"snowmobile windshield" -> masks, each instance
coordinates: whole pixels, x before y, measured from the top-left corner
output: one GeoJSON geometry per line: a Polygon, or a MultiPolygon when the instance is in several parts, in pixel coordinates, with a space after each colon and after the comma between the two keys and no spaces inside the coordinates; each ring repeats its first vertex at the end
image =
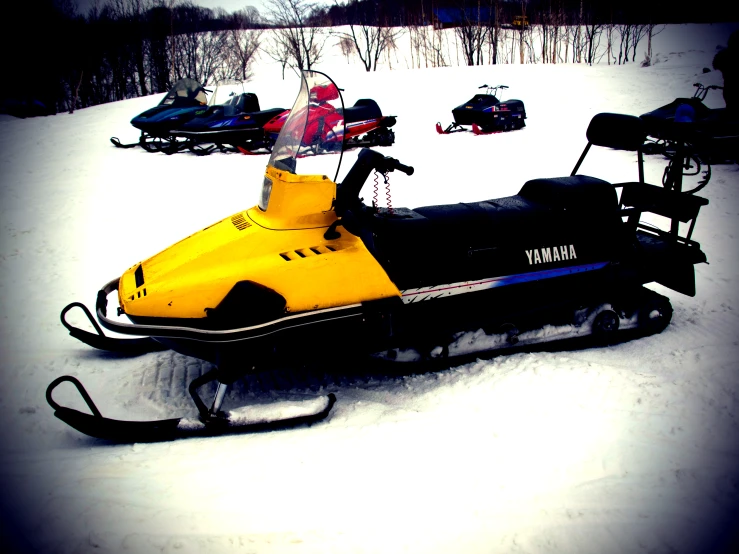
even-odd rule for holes
{"type": "Polygon", "coordinates": [[[298,159],[300,159],[301,174],[321,174],[337,178],[342,155],[345,124],[343,114],[343,100],[339,88],[327,75],[314,71],[302,71],[300,91],[287,119],[280,132],[272,151],[269,165],[277,169],[297,174],[298,159]],[[338,152],[339,156],[316,156],[314,155],[338,152]]]}
{"type": "Polygon", "coordinates": [[[176,82],[159,105],[182,106],[182,107],[204,105],[207,101],[207,97],[205,89],[195,79],[185,78],[176,82]]]}
{"type": "Polygon", "coordinates": [[[246,92],[245,86],[244,82],[230,79],[218,83],[210,97],[208,103],[209,107],[220,105],[224,107],[223,114],[226,116],[234,116],[243,113],[259,112],[259,107],[257,98],[255,94],[246,92]]]}

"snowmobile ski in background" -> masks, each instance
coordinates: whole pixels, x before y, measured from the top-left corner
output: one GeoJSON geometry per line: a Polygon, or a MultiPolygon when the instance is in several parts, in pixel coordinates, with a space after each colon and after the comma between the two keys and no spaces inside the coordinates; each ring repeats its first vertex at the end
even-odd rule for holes
{"type": "MultiPolygon", "coordinates": [[[[344,119],[344,136],[345,140],[344,149],[359,147],[390,146],[395,142],[395,135],[392,129],[397,120],[396,116],[384,116],[377,102],[372,99],[358,99],[352,107],[335,110],[332,103],[336,98],[324,97],[325,91],[315,92],[311,99],[312,107],[310,114],[309,126],[323,125],[320,119],[324,117],[324,112],[328,112],[329,119],[344,119]]],[[[238,147],[243,153],[248,154],[270,152],[290,114],[290,110],[285,110],[265,124],[264,128],[266,144],[259,149],[238,147]]],[[[328,91],[331,96],[339,91],[328,91]]]]}
{"type": "Polygon", "coordinates": [[[730,113],[726,108],[709,109],[703,102],[710,90],[722,90],[723,87],[715,85],[706,86],[701,83],[693,83],[696,90],[692,98],[677,98],[672,102],[649,112],[643,114],[639,117],[644,121],[650,142],[645,146],[645,153],[665,154],[669,157],[674,153],[677,143],[687,143],[691,145],[695,158],[694,162],[707,164],[732,163],[739,159],[739,115],[730,113]]]}
{"type": "Polygon", "coordinates": [[[497,98],[498,90],[508,89],[505,85],[492,86],[482,85],[480,89],[486,89],[485,94],[478,94],[463,104],[453,109],[454,122],[444,129],[438,121],[436,125],[437,133],[444,134],[465,131],[471,131],[477,135],[520,129],[525,126],[526,114],[524,104],[521,100],[511,99],[503,102],[497,98]]]}
{"type": "Polygon", "coordinates": [[[227,152],[239,152],[238,146],[250,151],[272,146],[265,138],[263,127],[266,123],[286,110],[282,108],[273,108],[261,111],[257,95],[246,91],[242,81],[228,80],[217,84],[210,98],[208,109],[200,113],[173,132],[174,136],[185,141],[178,144],[180,150],[188,149],[197,155],[207,155],[214,151],[227,152]]]}
{"type": "MultiPolygon", "coordinates": [[[[415,169],[371,149],[363,149],[341,183],[336,182],[343,156],[313,156],[322,152],[343,152],[345,134],[340,90],[328,76],[315,71],[303,71],[299,95],[271,152],[257,206],[231,215],[133,266],[97,292],[95,333],[72,326],[64,318],[77,302],[62,310],[62,320],[73,336],[94,347],[126,351],[165,347],[215,364],[215,369],[193,380],[189,387],[199,417],[140,423],[110,420],[103,417],[79,382],[73,377],[64,376],[49,384],[46,397],[58,417],[83,433],[112,440],[153,440],[250,430],[255,425],[221,410],[227,386],[252,372],[277,367],[303,367],[304,361],[363,357],[381,364],[459,359],[499,349],[519,349],[554,340],[596,336],[598,344],[607,344],[619,337],[658,333],[668,325],[673,312],[668,298],[643,287],[653,281],[686,295],[695,295],[694,264],[707,261],[697,242],[680,233],[680,223],[694,222],[706,199],[644,183],[641,150],[646,134],[638,117],[615,114],[596,114],[587,130],[588,144],[570,176],[530,180],[514,196],[480,201],[406,209],[365,205],[359,195],[373,171],[387,182],[393,170],[412,175],[415,169]],[[592,145],[636,151],[639,155],[639,181],[617,184],[576,173],[592,145]],[[56,387],[67,380],[77,387],[92,413],[88,414],[59,405],[51,396],[56,387]],[[673,222],[670,231],[639,223],[642,212],[654,212],[673,222]],[[208,409],[196,391],[210,380],[218,382],[213,405],[208,409]],[[122,339],[104,335],[102,328],[138,338],[122,339]],[[108,300],[114,294],[115,314],[109,314],[108,300]]],[[[272,428],[324,418],[336,398],[324,396],[312,399],[296,420],[280,409],[276,418],[263,417],[256,428],[272,428]]]]}
{"type": "Polygon", "coordinates": [[[195,80],[185,78],[176,82],[158,105],[138,115],[131,120],[131,124],[142,132],[139,141],[134,143],[124,144],[116,137],[110,137],[111,143],[120,148],[129,148],[140,146],[150,152],[169,152],[177,150],[176,139],[171,132],[183,125],[204,110],[207,102],[207,95],[210,91],[206,89],[195,80]]]}

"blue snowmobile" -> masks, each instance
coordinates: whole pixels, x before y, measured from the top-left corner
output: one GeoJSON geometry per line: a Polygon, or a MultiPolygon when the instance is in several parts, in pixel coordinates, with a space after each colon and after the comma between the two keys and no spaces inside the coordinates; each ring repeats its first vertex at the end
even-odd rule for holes
{"type": "Polygon", "coordinates": [[[150,152],[167,152],[176,146],[176,141],[171,132],[189,121],[204,110],[207,102],[207,93],[210,92],[194,79],[185,78],[176,82],[163,99],[158,105],[138,115],[131,120],[131,124],[142,132],[138,141],[134,143],[124,144],[116,137],[110,137],[111,143],[120,148],[129,148],[140,146],[150,152]]]}
{"type": "Polygon", "coordinates": [[[243,149],[250,151],[271,146],[271,141],[267,140],[263,127],[268,122],[285,111],[285,108],[273,108],[261,111],[257,94],[245,91],[243,82],[228,80],[218,84],[211,96],[208,108],[204,111],[200,111],[196,116],[177,129],[173,134],[178,139],[185,139],[178,143],[178,150],[188,149],[197,155],[206,155],[214,151],[229,152],[239,152],[243,149]]]}

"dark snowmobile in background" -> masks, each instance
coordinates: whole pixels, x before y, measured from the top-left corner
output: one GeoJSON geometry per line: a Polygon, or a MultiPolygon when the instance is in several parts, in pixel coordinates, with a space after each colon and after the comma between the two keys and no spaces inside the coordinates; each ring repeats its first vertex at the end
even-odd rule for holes
{"type": "Polygon", "coordinates": [[[131,148],[139,145],[146,150],[152,152],[168,151],[175,146],[176,139],[171,132],[189,121],[205,109],[207,102],[207,95],[209,91],[193,79],[186,78],[177,81],[157,106],[138,115],[131,120],[131,124],[142,132],[138,142],[123,145],[117,137],[111,137],[110,141],[118,148],[131,148]]]}
{"type": "Polygon", "coordinates": [[[597,114],[588,126],[586,148],[570,176],[530,180],[515,196],[411,209],[366,205],[359,196],[373,171],[387,183],[390,172],[414,173],[413,168],[370,149],[363,149],[341,183],[335,183],[343,156],[306,155],[343,149],[342,102],[338,87],[324,73],[304,71],[299,95],[278,137],[267,166],[258,204],[223,219],[132,267],[100,289],[95,307],[97,322],[82,304],[72,303],[62,310],[61,320],[73,336],[95,348],[135,353],[165,348],[212,362],[216,368],[190,382],[189,391],[198,410],[198,417],[145,422],[118,421],[103,417],[77,378],[62,376],[48,385],[47,398],[57,417],[85,434],[116,441],[160,440],[280,427],[325,418],[336,399],[333,395],[311,398],[310,405],[250,423],[237,411],[221,411],[227,387],[248,373],[275,367],[299,367],[310,358],[324,364],[327,357],[365,356],[383,364],[458,359],[498,349],[519,349],[559,339],[596,338],[595,344],[607,344],[616,337],[658,333],[668,325],[673,314],[669,299],[643,286],[654,281],[682,294],[695,295],[694,264],[707,261],[698,243],[680,233],[680,223],[694,222],[706,199],[682,193],[678,182],[672,190],[644,183],[642,148],[645,137],[643,122],[638,117],[616,114],[597,114]],[[639,181],[615,184],[577,172],[592,144],[638,152],[639,181]],[[90,414],[59,405],[51,394],[63,382],[74,383],[89,406],[90,414]],[[65,314],[77,306],[85,309],[96,333],[70,325],[65,314]],[[658,213],[672,223],[669,231],[640,223],[642,212],[658,213]],[[216,381],[215,399],[209,409],[198,394],[200,386],[216,381]],[[103,334],[102,327],[139,338],[116,338],[103,334]],[[118,306],[109,315],[109,298],[118,306]]]}
{"type": "Polygon", "coordinates": [[[178,150],[188,149],[199,155],[205,155],[215,151],[228,152],[239,152],[238,147],[248,150],[255,150],[269,146],[273,143],[266,140],[263,128],[266,123],[285,111],[285,108],[273,108],[261,111],[257,95],[245,91],[243,82],[230,80],[218,84],[210,98],[208,109],[200,113],[173,132],[174,137],[183,141],[178,143],[178,150]]]}
{"type": "Polygon", "coordinates": [[[722,90],[721,86],[713,85],[705,86],[700,83],[694,83],[696,90],[692,98],[678,98],[666,105],[641,115],[651,142],[647,146],[647,153],[673,154],[677,142],[686,142],[692,145],[694,163],[701,164],[733,163],[739,159],[739,115],[730,113],[726,108],[709,109],[703,102],[710,90],[722,90]]]}
{"type": "Polygon", "coordinates": [[[33,96],[29,96],[24,98],[3,98],[0,102],[0,113],[14,116],[23,119],[31,117],[54,115],[57,113],[55,102],[51,98],[45,101],[33,96]]]}
{"type": "Polygon", "coordinates": [[[455,121],[444,129],[438,121],[436,125],[437,133],[446,134],[462,131],[471,131],[478,135],[524,128],[526,116],[524,104],[521,100],[511,99],[503,102],[496,97],[498,90],[508,89],[505,85],[492,86],[482,85],[480,89],[486,89],[485,94],[477,94],[471,99],[452,110],[455,121]]]}

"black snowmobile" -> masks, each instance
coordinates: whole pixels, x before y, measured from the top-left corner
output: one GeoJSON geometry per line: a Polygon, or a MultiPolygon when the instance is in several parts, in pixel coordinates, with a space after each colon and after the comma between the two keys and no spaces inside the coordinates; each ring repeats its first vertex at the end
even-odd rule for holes
{"type": "Polygon", "coordinates": [[[413,174],[413,168],[370,149],[362,149],[342,183],[335,183],[342,157],[305,155],[342,147],[344,129],[338,120],[319,129],[312,111],[330,116],[328,97],[335,114],[344,111],[338,87],[325,75],[311,70],[302,74],[301,90],[269,159],[258,205],[231,215],[146,260],[137,263],[98,291],[95,319],[82,303],[69,304],[60,319],[74,337],[98,349],[136,352],[166,348],[215,363],[216,368],[191,382],[189,389],[199,417],[145,422],[116,421],[103,417],[77,379],[66,375],[49,384],[46,397],[56,416],[85,434],[116,441],[159,440],[269,428],[316,421],[327,415],[336,398],[332,395],[312,399],[301,411],[250,424],[237,412],[221,412],[226,387],[251,372],[325,357],[364,356],[386,363],[460,359],[479,352],[523,348],[555,340],[595,336],[599,345],[619,337],[662,332],[672,318],[670,299],[643,287],[654,281],[685,295],[695,295],[694,264],[707,261],[698,243],[691,239],[693,224],[682,237],[679,223],[694,222],[706,199],[682,193],[678,182],[672,190],[644,183],[642,148],[645,137],[643,122],[638,117],[605,113],[594,116],[587,130],[588,144],[570,176],[529,180],[516,195],[474,202],[405,209],[365,205],[359,195],[373,171],[387,183],[391,171],[413,174]],[[638,152],[639,181],[616,184],[576,173],[592,144],[638,152]],[[55,387],[66,381],[75,384],[90,407],[91,415],[60,405],[51,397],[55,387]],[[84,309],[97,332],[71,326],[65,315],[76,306],[84,309]],[[657,213],[673,222],[670,231],[639,223],[642,212],[657,213]],[[197,393],[200,386],[217,381],[214,403],[209,409],[197,393]],[[100,325],[115,332],[140,337],[127,339],[105,336],[100,325]],[[114,293],[117,316],[108,312],[108,300],[114,293]],[[335,165],[330,174],[314,172],[335,165]]]}
{"type": "Polygon", "coordinates": [[[676,143],[686,142],[692,145],[694,164],[702,162],[706,164],[731,163],[739,160],[739,114],[733,114],[725,108],[709,109],[703,102],[710,90],[722,90],[721,86],[713,85],[705,86],[700,83],[694,83],[696,90],[692,98],[677,98],[673,102],[639,116],[644,122],[650,142],[645,149],[647,153],[657,153],[670,155],[675,151],[676,143]]]}
{"type": "Polygon", "coordinates": [[[275,108],[260,110],[259,100],[256,94],[245,91],[243,82],[230,80],[218,84],[210,98],[208,109],[194,117],[172,133],[176,137],[184,141],[177,144],[180,150],[187,149],[198,155],[207,155],[214,151],[227,152],[240,152],[240,149],[255,150],[272,145],[267,139],[263,127],[268,122],[285,111],[285,108],[275,108]]]}
{"type": "Polygon", "coordinates": [[[207,101],[207,90],[194,79],[185,78],[177,81],[158,105],[138,115],[131,120],[131,124],[142,132],[138,141],[134,143],[124,144],[116,137],[110,137],[111,143],[120,148],[129,148],[140,146],[150,152],[171,152],[177,150],[176,139],[173,135],[172,131],[183,125],[205,110],[207,101]]]}
{"type": "Polygon", "coordinates": [[[524,104],[521,100],[513,99],[502,102],[496,97],[498,90],[508,89],[505,85],[492,86],[482,85],[480,89],[486,89],[485,94],[478,94],[463,104],[453,109],[454,122],[444,129],[438,121],[436,125],[437,133],[446,134],[462,131],[471,131],[477,134],[483,134],[520,129],[525,126],[526,114],[524,104]]]}

